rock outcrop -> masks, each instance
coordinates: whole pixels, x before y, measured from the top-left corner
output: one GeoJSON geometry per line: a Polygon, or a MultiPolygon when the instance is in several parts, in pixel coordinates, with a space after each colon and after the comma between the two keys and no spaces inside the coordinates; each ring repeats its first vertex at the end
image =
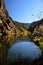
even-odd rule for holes
{"type": "Polygon", "coordinates": [[[9,37],[13,35],[18,36],[16,37],[21,37],[30,36],[31,41],[36,42],[43,42],[43,19],[36,21],[30,24],[23,24],[16,21],[13,21],[11,17],[9,15],[8,11],[6,9],[4,2],[4,0],[0,0],[0,39],[2,35],[8,35],[9,37]]]}
{"type": "Polygon", "coordinates": [[[31,33],[31,38],[30,36],[31,40],[32,41],[38,46],[42,49],[43,52],[43,19],[40,20],[36,21],[30,24],[29,29],[31,33]]]}
{"type": "Polygon", "coordinates": [[[24,28],[21,24],[17,23],[14,21],[12,19],[9,15],[6,9],[4,2],[4,0],[0,0],[0,37],[1,35],[5,35],[9,34],[7,35],[11,34],[9,33],[14,34],[18,36],[23,35],[24,36],[28,36],[26,35],[31,33],[26,29],[25,30],[25,26],[24,28]]]}
{"type": "Polygon", "coordinates": [[[17,41],[15,40],[19,38],[20,39],[25,37],[29,35],[30,35],[30,33],[24,26],[17,22],[13,21],[11,17],[10,18],[9,14],[6,9],[4,2],[4,0],[0,0],[0,65],[7,65],[3,63],[6,61],[4,60],[9,48],[11,47],[13,41],[17,41]]]}

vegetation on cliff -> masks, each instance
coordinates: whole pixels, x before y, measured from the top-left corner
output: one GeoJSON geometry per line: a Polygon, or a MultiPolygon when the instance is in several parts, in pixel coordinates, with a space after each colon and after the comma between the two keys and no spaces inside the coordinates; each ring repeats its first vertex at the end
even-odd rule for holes
{"type": "MultiPolygon", "coordinates": [[[[42,61],[43,63],[43,19],[37,21],[33,21],[35,22],[29,24],[28,22],[28,24],[20,23],[16,21],[13,21],[11,17],[9,15],[6,9],[4,2],[4,0],[0,0],[0,51],[1,49],[0,57],[0,61],[1,59],[0,63],[5,62],[3,61],[4,57],[8,51],[9,47],[11,46],[13,41],[15,41],[13,40],[17,41],[15,40],[19,38],[20,39],[28,37],[28,40],[30,37],[30,41],[34,42],[41,50],[42,52],[42,58],[38,60],[36,60],[30,63],[29,65],[33,64],[34,65],[36,62],[37,64],[38,65],[39,62],[39,65],[42,61]],[[3,44],[6,42],[8,44],[3,44]],[[1,55],[2,55],[2,56],[1,57],[1,55]]],[[[17,62],[17,63],[21,62],[25,64],[22,65],[26,64],[26,61],[28,65],[28,60],[27,62],[28,57],[25,62],[22,58],[21,60],[21,57],[20,57],[17,62]]],[[[15,61],[15,63],[16,63],[16,62],[15,61]]]]}
{"type": "Polygon", "coordinates": [[[4,2],[4,0],[0,0],[0,36],[3,35],[9,35],[9,33],[12,34],[19,36],[23,35],[21,36],[27,36],[27,35],[31,33],[26,29],[24,28],[26,27],[24,27],[20,24],[12,20],[12,19],[9,15],[6,9],[4,2]]]}

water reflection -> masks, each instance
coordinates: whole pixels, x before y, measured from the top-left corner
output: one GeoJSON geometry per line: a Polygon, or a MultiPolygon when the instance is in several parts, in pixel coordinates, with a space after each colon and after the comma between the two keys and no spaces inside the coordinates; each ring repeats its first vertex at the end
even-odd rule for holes
{"type": "Polygon", "coordinates": [[[29,58],[30,61],[40,58],[41,54],[41,51],[34,43],[25,41],[21,41],[19,42],[15,43],[17,44],[12,45],[12,46],[9,50],[7,58],[11,60],[10,61],[11,63],[13,59],[14,60],[16,56],[16,59],[18,59],[20,55],[22,58],[22,59],[26,58],[24,59],[29,58]]]}
{"type": "Polygon", "coordinates": [[[8,36],[10,35],[6,36],[2,36],[0,39],[0,65],[6,65],[5,62],[6,64],[8,60],[8,63],[10,59],[10,61],[14,61],[14,59],[19,57],[26,58],[28,57],[30,61],[31,60],[38,59],[41,55],[41,51],[34,43],[26,41],[23,41],[24,39],[26,37],[19,37],[12,35],[8,36]],[[23,40],[21,41],[19,40],[23,40]]]}
{"type": "Polygon", "coordinates": [[[8,35],[6,36],[1,36],[0,39],[0,65],[4,65],[5,61],[6,54],[7,54],[9,49],[12,45],[15,40],[16,42],[16,37],[13,35],[9,35],[11,36],[8,35]]]}
{"type": "Polygon", "coordinates": [[[0,65],[4,65],[5,61],[6,53],[7,55],[9,48],[13,45],[13,41],[15,45],[15,42],[19,40],[24,38],[23,34],[21,37],[20,37],[11,33],[12,34],[8,33],[10,34],[5,36],[4,35],[0,36],[0,65]]]}

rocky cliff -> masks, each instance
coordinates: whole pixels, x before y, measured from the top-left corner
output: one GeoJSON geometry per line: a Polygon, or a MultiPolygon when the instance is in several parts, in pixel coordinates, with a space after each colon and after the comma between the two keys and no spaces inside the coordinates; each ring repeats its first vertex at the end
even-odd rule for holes
{"type": "Polygon", "coordinates": [[[33,41],[36,45],[42,49],[43,52],[43,19],[40,20],[36,21],[35,21],[32,23],[30,25],[28,29],[29,31],[30,29],[31,34],[31,38],[30,36],[32,42],[33,41]]]}
{"type": "Polygon", "coordinates": [[[10,36],[13,35],[26,37],[24,36],[30,36],[31,41],[36,42],[43,42],[43,19],[36,21],[35,21],[32,23],[31,24],[27,23],[26,24],[24,23],[20,23],[16,21],[13,21],[11,17],[9,15],[8,11],[6,9],[4,2],[4,0],[0,0],[0,39],[2,35],[6,35],[10,36]]]}
{"type": "Polygon", "coordinates": [[[0,36],[3,35],[9,35],[10,33],[14,35],[20,36],[21,35],[28,36],[26,35],[31,33],[26,29],[24,28],[26,27],[24,27],[20,24],[12,20],[12,19],[9,15],[7,10],[6,9],[4,2],[4,0],[0,0],[0,36]]]}

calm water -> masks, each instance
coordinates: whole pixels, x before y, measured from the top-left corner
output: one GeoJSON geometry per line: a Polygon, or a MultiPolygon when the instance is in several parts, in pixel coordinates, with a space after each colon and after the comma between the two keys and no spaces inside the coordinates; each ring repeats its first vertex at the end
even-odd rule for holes
{"type": "Polygon", "coordinates": [[[0,40],[0,61],[1,59],[0,63],[7,62],[7,61],[10,62],[8,61],[13,62],[16,58],[16,60],[20,57],[23,59],[27,59],[27,58],[31,61],[36,60],[34,59],[39,59],[40,58],[42,54],[41,55],[41,50],[37,47],[39,46],[37,46],[33,43],[29,41],[25,40],[21,39],[23,40],[17,39],[19,38],[16,39],[12,37],[7,38],[9,37],[2,37],[4,38],[0,40]]]}
{"type": "MultiPolygon", "coordinates": [[[[17,59],[19,56],[20,54],[22,58],[27,58],[28,56],[29,60],[32,60],[30,61],[37,59],[41,57],[41,51],[34,43],[26,41],[19,41],[21,42],[16,42],[16,44],[13,44],[9,50],[8,53],[7,57],[8,59],[13,59],[14,61],[15,56],[17,59]]],[[[11,60],[11,61],[12,61],[12,60],[11,60]]]]}

